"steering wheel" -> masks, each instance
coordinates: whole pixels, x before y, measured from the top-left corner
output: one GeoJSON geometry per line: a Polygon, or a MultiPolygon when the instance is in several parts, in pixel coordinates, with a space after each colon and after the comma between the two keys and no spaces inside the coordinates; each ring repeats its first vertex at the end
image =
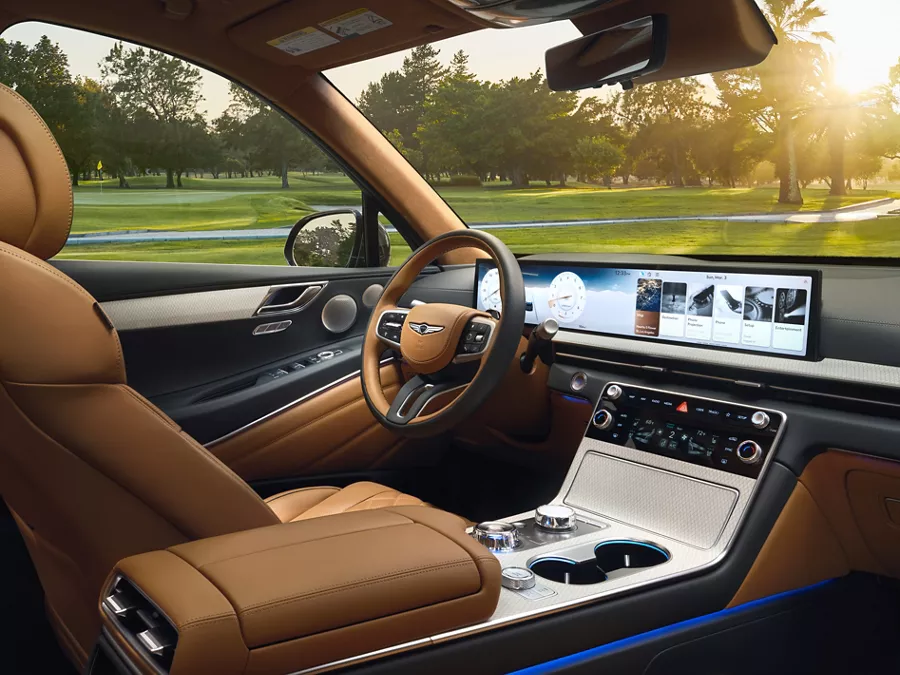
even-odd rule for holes
{"type": "Polygon", "coordinates": [[[433,436],[454,427],[471,415],[497,387],[516,355],[524,324],[525,306],[524,282],[520,267],[512,252],[496,237],[482,231],[469,230],[451,232],[435,237],[415,251],[390,279],[372,313],[363,341],[361,377],[364,397],[374,416],[385,427],[401,435],[412,437],[433,436]],[[499,271],[502,313],[499,319],[485,312],[459,305],[442,303],[421,303],[410,309],[399,307],[400,300],[427,265],[437,257],[458,248],[475,248],[489,254],[499,271]],[[413,373],[390,403],[385,396],[380,377],[381,356],[388,347],[397,348],[413,373]]]}

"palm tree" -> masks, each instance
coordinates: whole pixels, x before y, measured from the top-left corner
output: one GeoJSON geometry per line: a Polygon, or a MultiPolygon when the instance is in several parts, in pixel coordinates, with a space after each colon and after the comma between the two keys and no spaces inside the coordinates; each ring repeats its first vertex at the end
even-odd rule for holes
{"type": "Polygon", "coordinates": [[[846,150],[848,141],[853,140],[869,149],[891,146],[880,137],[890,132],[883,129],[893,116],[891,109],[892,103],[890,85],[884,85],[857,93],[850,93],[836,82],[836,63],[831,55],[822,55],[816,62],[814,73],[814,96],[809,113],[814,126],[824,130],[829,150],[830,195],[845,195],[849,186],[846,174],[846,150]]]}
{"type": "Polygon", "coordinates": [[[780,180],[779,203],[803,204],[798,177],[795,137],[797,120],[803,114],[810,92],[810,76],[815,58],[822,55],[821,42],[834,40],[828,32],[812,30],[812,26],[827,14],[818,4],[818,0],[764,0],[763,9],[778,39],[778,44],[759,70],[761,95],[771,106],[776,117],[775,128],[778,147],[777,165],[780,180]]]}

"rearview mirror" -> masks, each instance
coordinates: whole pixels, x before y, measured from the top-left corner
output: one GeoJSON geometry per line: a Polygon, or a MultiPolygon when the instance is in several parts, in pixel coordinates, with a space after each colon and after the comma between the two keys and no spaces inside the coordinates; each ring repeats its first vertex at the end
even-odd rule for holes
{"type": "Polygon", "coordinates": [[[633,79],[659,70],[665,61],[668,32],[666,17],[662,15],[653,15],[609,28],[550,49],[546,53],[546,72],[549,89],[557,91],[568,91],[619,83],[629,89],[633,79]]]}
{"type": "MultiPolygon", "coordinates": [[[[284,249],[284,257],[290,266],[336,267],[366,267],[366,255],[363,219],[359,212],[353,209],[339,209],[312,214],[297,222],[290,231],[284,249]]],[[[378,266],[385,266],[389,264],[391,253],[391,245],[389,236],[382,225],[378,223],[378,266]]]]}

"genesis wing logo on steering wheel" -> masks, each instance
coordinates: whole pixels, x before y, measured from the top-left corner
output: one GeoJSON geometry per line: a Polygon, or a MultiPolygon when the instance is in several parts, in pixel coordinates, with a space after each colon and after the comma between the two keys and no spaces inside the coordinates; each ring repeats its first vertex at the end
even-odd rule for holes
{"type": "Polygon", "coordinates": [[[440,332],[444,330],[444,326],[435,326],[424,323],[410,323],[409,326],[415,332],[420,335],[427,335],[440,332]]]}

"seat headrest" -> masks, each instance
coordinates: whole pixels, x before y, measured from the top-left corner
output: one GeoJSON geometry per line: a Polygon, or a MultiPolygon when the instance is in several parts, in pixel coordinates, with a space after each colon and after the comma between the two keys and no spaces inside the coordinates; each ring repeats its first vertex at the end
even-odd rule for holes
{"type": "Polygon", "coordinates": [[[28,102],[14,91],[0,83],[0,240],[43,259],[52,258],[65,244],[71,227],[73,206],[70,176],[64,157],[51,131],[28,102]]]}

